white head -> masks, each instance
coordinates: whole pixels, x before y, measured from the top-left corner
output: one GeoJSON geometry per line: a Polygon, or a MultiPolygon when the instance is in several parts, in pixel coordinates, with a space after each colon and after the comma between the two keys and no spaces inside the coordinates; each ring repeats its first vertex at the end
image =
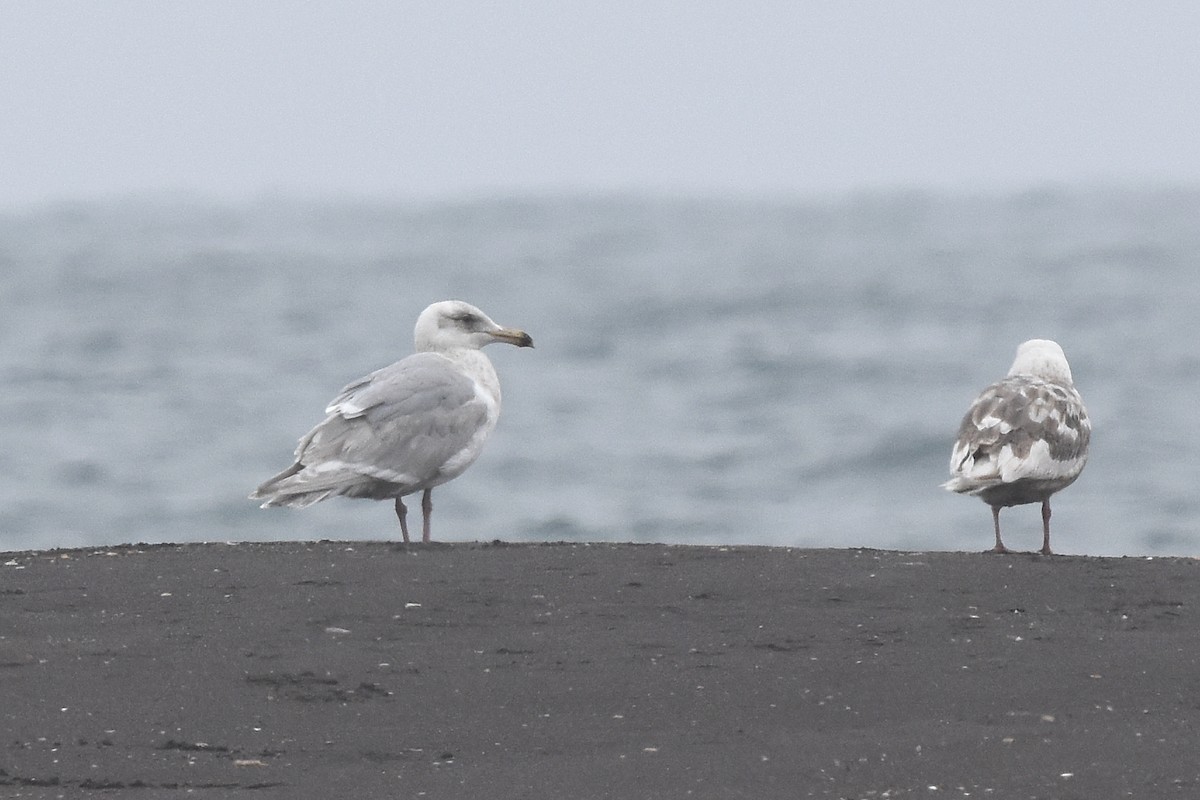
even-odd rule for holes
{"type": "Polygon", "coordinates": [[[462,301],[450,300],[435,303],[427,307],[418,317],[414,331],[415,349],[419,352],[429,351],[438,352],[456,349],[478,349],[493,342],[505,342],[521,347],[533,347],[532,338],[524,331],[500,327],[478,308],[462,301]]]}
{"type": "Polygon", "coordinates": [[[1009,376],[1020,375],[1032,375],[1042,379],[1069,386],[1073,385],[1072,374],[1063,350],[1055,341],[1043,339],[1031,339],[1018,346],[1015,359],[1008,373],[1009,376]]]}

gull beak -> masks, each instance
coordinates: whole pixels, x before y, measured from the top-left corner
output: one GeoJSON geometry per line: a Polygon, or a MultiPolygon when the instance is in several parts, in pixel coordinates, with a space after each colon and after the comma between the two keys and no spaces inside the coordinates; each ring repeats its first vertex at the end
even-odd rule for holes
{"type": "Polygon", "coordinates": [[[520,347],[533,347],[533,340],[527,333],[519,329],[505,328],[499,328],[491,333],[493,340],[508,343],[520,347]]]}

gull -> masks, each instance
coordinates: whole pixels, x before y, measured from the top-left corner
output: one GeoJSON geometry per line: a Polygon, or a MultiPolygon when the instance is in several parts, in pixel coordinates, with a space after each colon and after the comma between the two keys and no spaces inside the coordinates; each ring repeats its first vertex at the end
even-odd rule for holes
{"type": "Polygon", "coordinates": [[[416,353],[348,384],[325,408],[326,418],[300,440],[293,465],[262,484],[249,496],[267,506],[305,507],[335,495],[380,500],[393,498],[404,542],[410,542],[404,496],[422,490],[423,542],[430,542],[431,490],[456,477],[475,461],[496,424],[502,401],[496,370],[480,348],[497,341],[532,348],[532,338],[524,331],[499,326],[477,307],[455,299],[431,304],[418,317],[413,334],[416,353]]]}
{"type": "Polygon", "coordinates": [[[1006,378],[986,388],[970,407],[962,421],[950,460],[951,479],[942,487],[953,492],[978,496],[992,508],[996,543],[990,552],[1008,553],[1001,539],[999,516],[1002,507],[1040,502],[1043,522],[1043,554],[1050,555],[1050,496],[1076,481],[1087,460],[1091,424],[1081,398],[1074,387],[1070,367],[1060,346],[1052,340],[1034,339],[1021,343],[1006,378]]]}

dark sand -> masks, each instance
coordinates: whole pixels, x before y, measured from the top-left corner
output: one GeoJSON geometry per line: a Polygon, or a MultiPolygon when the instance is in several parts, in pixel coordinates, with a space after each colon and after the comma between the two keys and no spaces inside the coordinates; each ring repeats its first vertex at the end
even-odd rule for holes
{"type": "Polygon", "coordinates": [[[1113,798],[1200,797],[1200,564],[1194,560],[617,545],[396,545],[327,542],[133,547],[0,555],[0,797],[403,798],[1113,798]]]}

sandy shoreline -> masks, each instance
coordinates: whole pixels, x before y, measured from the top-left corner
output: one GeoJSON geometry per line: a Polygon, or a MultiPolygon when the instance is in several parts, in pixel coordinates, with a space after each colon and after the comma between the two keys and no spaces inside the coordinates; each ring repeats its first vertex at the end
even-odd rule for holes
{"type": "Polygon", "coordinates": [[[1200,718],[1200,562],[1187,558],[1105,558],[610,544],[457,544],[408,547],[375,541],[134,546],[0,555],[0,797],[431,797],[435,798],[832,797],[1187,797],[1200,792],[1195,740],[1200,718]]]}

